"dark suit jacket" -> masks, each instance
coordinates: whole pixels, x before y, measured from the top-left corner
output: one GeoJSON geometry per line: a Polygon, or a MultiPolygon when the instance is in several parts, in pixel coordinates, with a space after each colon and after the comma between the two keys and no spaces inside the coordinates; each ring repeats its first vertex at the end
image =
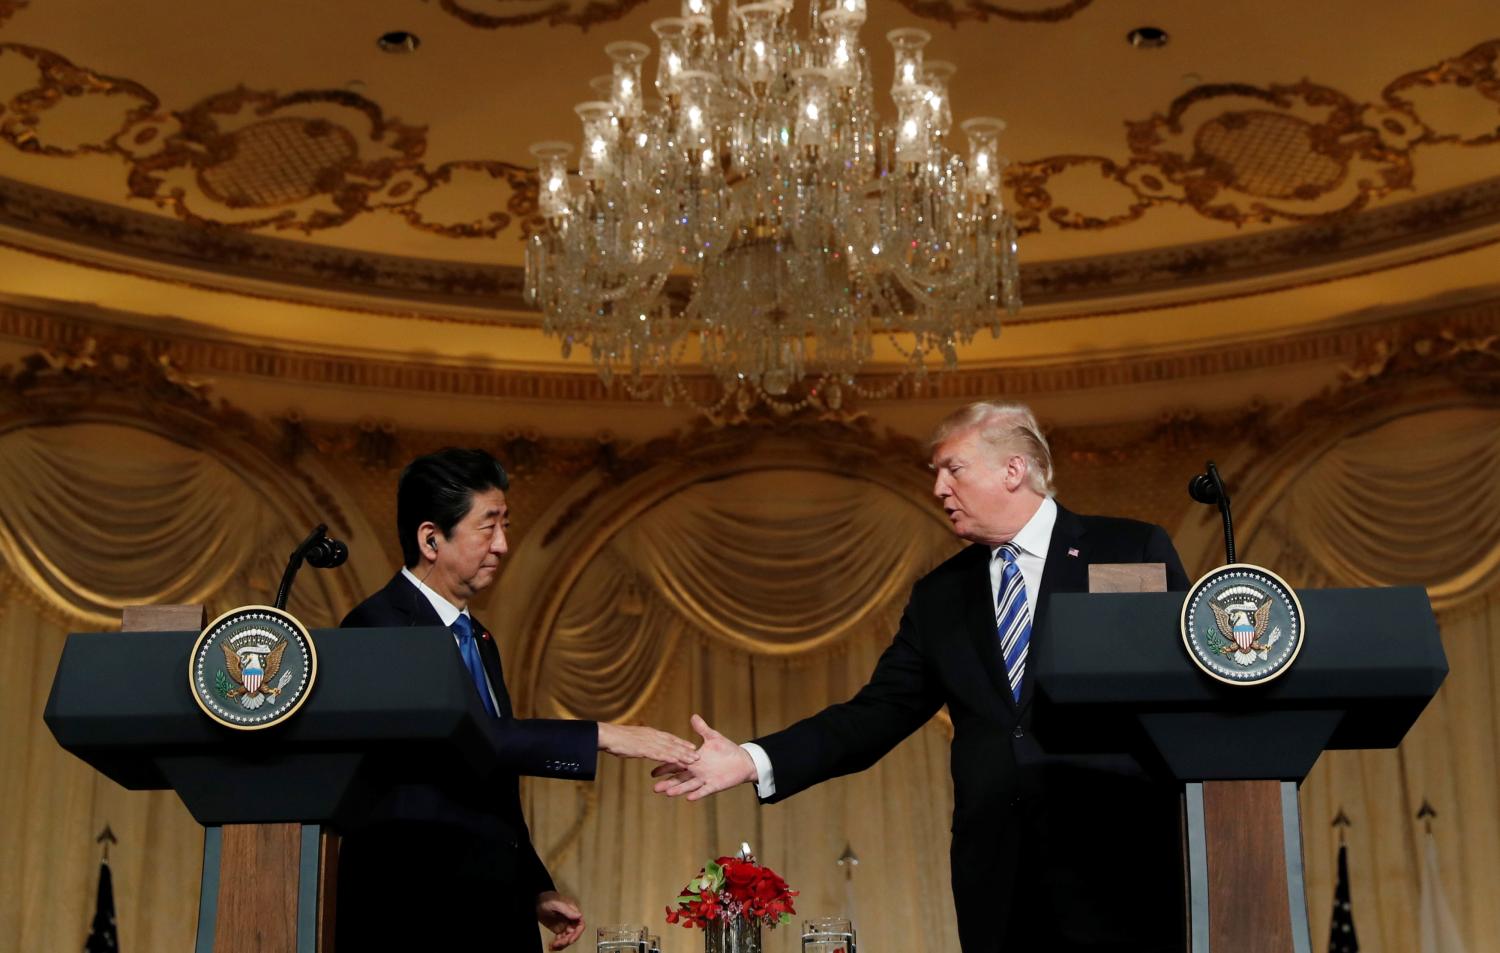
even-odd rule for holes
{"type": "MultiPolygon", "coordinates": [[[[951,862],[960,938],[965,953],[1089,950],[1173,950],[1181,948],[1181,862],[1176,788],[1152,779],[1128,756],[1060,757],[1048,755],[1030,735],[1033,679],[1025,677],[1019,705],[1009,691],[996,630],[989,577],[990,547],[971,545],[915,583],[897,633],[866,686],[852,698],[758,741],[773,766],[777,802],[827,778],[864,770],[947,705],[955,729],[951,757],[955,801],[951,862]]],[[[1031,645],[1040,643],[1050,593],[1086,591],[1089,563],[1165,562],[1170,589],[1183,590],[1189,584],[1175,549],[1163,528],[1131,520],[1076,515],[1059,506],[1038,595],[1031,645]]]]}
{"type": "MultiPolygon", "coordinates": [[[[555,886],[531,842],[519,796],[519,775],[592,780],[597,760],[597,723],[585,721],[514,718],[495,640],[476,618],[473,622],[482,661],[499,705],[501,757],[506,769],[484,791],[429,784],[394,784],[358,826],[344,833],[337,901],[338,945],[340,949],[386,949],[399,938],[420,941],[426,949],[437,937],[450,944],[481,942],[484,947],[508,950],[538,948],[535,896],[555,886]]],[[[352,610],[340,625],[347,628],[426,626],[447,629],[427,598],[398,571],[388,584],[352,610]]]]}

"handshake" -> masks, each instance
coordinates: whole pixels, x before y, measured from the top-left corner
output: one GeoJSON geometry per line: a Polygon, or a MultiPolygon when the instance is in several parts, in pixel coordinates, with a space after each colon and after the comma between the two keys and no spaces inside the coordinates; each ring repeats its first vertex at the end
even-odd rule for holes
{"type": "Polygon", "coordinates": [[[698,714],[691,717],[691,729],[702,737],[702,743],[696,749],[691,743],[672,734],[649,727],[599,723],[598,749],[622,758],[639,758],[660,762],[651,775],[658,778],[653,791],[672,797],[687,795],[688,800],[696,800],[740,784],[758,780],[758,767],[748,752],[712,728],[698,714]]]}

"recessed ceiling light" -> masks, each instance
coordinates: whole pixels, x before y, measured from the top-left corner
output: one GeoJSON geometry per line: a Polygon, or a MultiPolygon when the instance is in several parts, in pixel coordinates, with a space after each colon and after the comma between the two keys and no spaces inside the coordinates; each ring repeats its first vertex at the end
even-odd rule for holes
{"type": "Polygon", "coordinates": [[[384,33],[377,39],[377,44],[382,51],[394,54],[402,54],[415,52],[420,45],[420,37],[410,32],[397,30],[384,33]]]}
{"type": "Polygon", "coordinates": [[[1134,29],[1127,34],[1127,40],[1133,47],[1142,48],[1159,48],[1168,44],[1169,36],[1165,30],[1150,26],[1145,26],[1134,29]]]}

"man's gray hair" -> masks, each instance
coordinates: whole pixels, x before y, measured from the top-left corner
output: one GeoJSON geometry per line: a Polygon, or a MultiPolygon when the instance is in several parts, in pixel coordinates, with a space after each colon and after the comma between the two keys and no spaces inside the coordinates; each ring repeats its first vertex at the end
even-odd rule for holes
{"type": "Polygon", "coordinates": [[[933,433],[928,448],[933,449],[955,435],[973,430],[979,433],[983,441],[1002,454],[1020,454],[1028,460],[1027,477],[1030,488],[1041,495],[1053,493],[1053,466],[1050,448],[1030,408],[1023,404],[994,401],[980,401],[962,408],[940,421],[933,433]]]}

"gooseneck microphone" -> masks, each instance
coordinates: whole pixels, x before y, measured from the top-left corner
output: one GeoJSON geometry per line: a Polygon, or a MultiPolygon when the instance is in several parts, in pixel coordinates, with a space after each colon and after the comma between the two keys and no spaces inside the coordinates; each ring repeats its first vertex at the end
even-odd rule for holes
{"type": "Polygon", "coordinates": [[[285,609],[294,579],[304,560],[314,568],[329,569],[342,565],[348,558],[348,546],[341,541],[326,536],[327,524],[319,524],[297,547],[290,556],[279,587],[274,605],[277,609],[285,609]]]}
{"type": "Polygon", "coordinates": [[[1188,487],[1190,496],[1196,501],[1208,505],[1217,505],[1221,513],[1224,526],[1226,560],[1226,564],[1236,563],[1230,500],[1226,487],[1213,461],[1207,461],[1206,472],[1196,475],[1190,479],[1188,487]]]}

